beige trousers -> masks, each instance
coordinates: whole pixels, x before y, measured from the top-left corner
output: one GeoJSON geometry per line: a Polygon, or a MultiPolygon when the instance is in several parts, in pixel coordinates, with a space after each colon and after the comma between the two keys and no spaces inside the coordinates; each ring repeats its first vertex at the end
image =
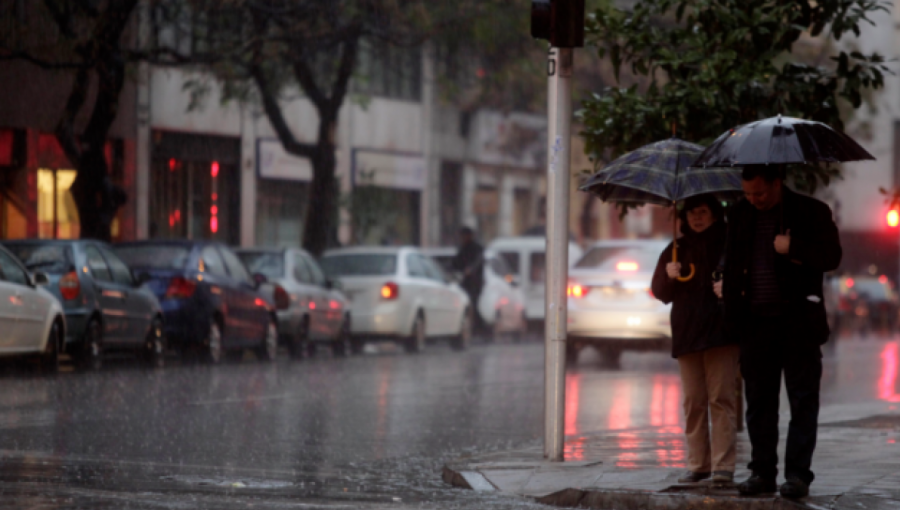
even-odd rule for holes
{"type": "Polygon", "coordinates": [[[739,372],[739,346],[728,345],[678,357],[684,395],[684,406],[688,452],[688,469],[694,472],[708,473],[718,471],[734,472],[736,456],[736,446],[737,407],[739,372]],[[710,416],[712,424],[712,434],[710,434],[710,416]]]}

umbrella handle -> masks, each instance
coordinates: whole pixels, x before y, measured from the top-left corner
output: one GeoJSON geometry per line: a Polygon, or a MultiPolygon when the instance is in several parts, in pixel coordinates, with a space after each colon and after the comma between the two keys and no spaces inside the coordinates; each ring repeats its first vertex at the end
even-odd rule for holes
{"type": "MultiPolygon", "coordinates": [[[[691,262],[690,266],[691,270],[689,275],[682,277],[677,278],[678,281],[685,282],[690,281],[694,277],[695,273],[695,266],[691,262]]],[[[677,262],[677,242],[673,242],[672,259],[673,262],[677,262]]]]}
{"type": "Polygon", "coordinates": [[[678,277],[677,280],[682,282],[686,282],[691,280],[695,275],[695,266],[691,262],[690,266],[691,270],[689,275],[682,277],[678,277]]]}

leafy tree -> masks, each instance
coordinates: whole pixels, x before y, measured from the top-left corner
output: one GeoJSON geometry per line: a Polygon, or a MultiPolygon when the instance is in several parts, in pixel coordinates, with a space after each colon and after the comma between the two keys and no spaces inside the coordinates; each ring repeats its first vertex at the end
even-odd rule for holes
{"type": "MultiPolygon", "coordinates": [[[[609,56],[619,80],[623,67],[632,83],[626,87],[611,87],[585,101],[578,115],[583,123],[587,152],[596,161],[617,155],[671,135],[674,129],[681,138],[707,144],[730,127],[779,114],[817,120],[843,130],[842,111],[860,108],[866,92],[882,88],[887,70],[883,56],[849,50],[831,50],[848,34],[858,35],[874,14],[888,9],[886,1],[868,0],[637,0],[630,10],[602,6],[587,18],[587,40],[598,48],[599,56],[609,56]],[[831,56],[818,62],[800,57],[802,47],[810,42],[831,56]]],[[[797,186],[810,191],[839,175],[839,170],[811,165],[790,172],[797,186]]]]}

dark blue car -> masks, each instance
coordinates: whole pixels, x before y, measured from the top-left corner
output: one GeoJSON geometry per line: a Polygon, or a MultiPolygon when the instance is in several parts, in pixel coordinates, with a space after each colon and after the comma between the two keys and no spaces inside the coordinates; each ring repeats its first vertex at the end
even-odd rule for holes
{"type": "Polygon", "coordinates": [[[49,281],[44,288],[53,294],[62,304],[66,319],[66,340],[63,350],[69,354],[79,368],[96,369],[100,367],[104,350],[136,350],[151,366],[163,367],[166,346],[163,334],[162,311],[156,298],[129,269],[127,265],[105,243],[91,240],[34,240],[3,240],[3,245],[19,259],[29,271],[46,273],[49,281]]]}
{"type": "Polygon", "coordinates": [[[245,348],[252,348],[259,358],[266,361],[275,361],[278,344],[277,318],[274,309],[242,262],[227,246],[216,242],[155,240],[116,244],[114,249],[136,274],[147,280],[147,285],[158,298],[164,313],[165,332],[169,345],[185,354],[198,354],[208,363],[219,363],[224,357],[241,358],[245,348]]]}

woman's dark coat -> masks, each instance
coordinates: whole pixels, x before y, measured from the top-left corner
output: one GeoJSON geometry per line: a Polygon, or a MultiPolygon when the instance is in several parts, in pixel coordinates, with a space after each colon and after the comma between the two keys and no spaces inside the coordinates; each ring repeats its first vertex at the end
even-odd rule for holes
{"type": "Polygon", "coordinates": [[[690,263],[695,265],[695,276],[687,282],[670,279],[666,271],[666,264],[672,261],[672,243],[667,247],[660,257],[652,281],[652,291],[655,297],[666,304],[672,303],[671,320],[673,338],[672,355],[676,357],[716,347],[738,343],[725,335],[723,306],[713,291],[713,273],[719,263],[726,242],[726,225],[721,221],[717,221],[701,233],[694,232],[683,222],[682,230],[685,235],[678,240],[678,260],[681,264],[684,277],[690,273],[690,263]]]}

